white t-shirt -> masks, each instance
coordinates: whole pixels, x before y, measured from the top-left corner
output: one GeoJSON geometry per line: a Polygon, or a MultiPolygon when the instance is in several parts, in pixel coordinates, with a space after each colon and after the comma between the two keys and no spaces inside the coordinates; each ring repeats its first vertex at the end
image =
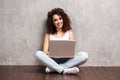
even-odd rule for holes
{"type": "Polygon", "coordinates": [[[64,36],[60,38],[55,37],[54,35],[50,34],[50,40],[69,40],[70,34],[69,36],[69,31],[65,32],[64,36]]]}

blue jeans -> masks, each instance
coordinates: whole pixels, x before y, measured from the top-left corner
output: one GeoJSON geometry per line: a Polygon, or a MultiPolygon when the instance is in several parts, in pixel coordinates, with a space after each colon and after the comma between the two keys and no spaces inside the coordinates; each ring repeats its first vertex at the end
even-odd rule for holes
{"type": "MultiPolygon", "coordinates": [[[[75,58],[71,58],[67,60],[64,61],[66,62],[57,63],[57,61],[56,61],[52,58],[47,55],[45,55],[47,54],[42,51],[38,51],[36,52],[36,56],[40,61],[42,63],[44,63],[42,64],[58,72],[59,73],[60,73],[64,70],[63,69],[72,67],[77,66],[78,66],[82,63],[86,61],[88,58],[88,54],[85,52],[80,52],[73,57],[75,58]]],[[[61,60],[62,62],[62,57],[61,60]]]]}

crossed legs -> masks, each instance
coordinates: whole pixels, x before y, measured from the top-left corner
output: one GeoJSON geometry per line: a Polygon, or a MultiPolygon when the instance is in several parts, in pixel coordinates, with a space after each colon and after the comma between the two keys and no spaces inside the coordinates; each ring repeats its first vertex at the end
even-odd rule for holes
{"type": "MultiPolygon", "coordinates": [[[[40,60],[40,62],[42,62],[43,64],[48,67],[48,71],[50,69],[55,71],[59,73],[63,72],[63,70],[66,70],[67,71],[67,69],[69,69],[70,68],[73,69],[73,70],[76,69],[78,71],[76,68],[76,67],[75,68],[71,68],[72,67],[80,65],[82,63],[86,61],[88,57],[88,54],[86,52],[80,52],[77,55],[76,54],[75,57],[62,64],[57,64],[53,59],[50,58],[49,56],[44,53],[44,52],[41,51],[38,51],[36,52],[36,56],[40,60]]],[[[68,70],[68,71],[70,71],[68,70]]]]}

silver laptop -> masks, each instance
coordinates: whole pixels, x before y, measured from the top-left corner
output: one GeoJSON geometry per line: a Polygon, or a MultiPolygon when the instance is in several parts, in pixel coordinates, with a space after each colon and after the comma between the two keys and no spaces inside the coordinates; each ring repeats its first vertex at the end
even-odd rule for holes
{"type": "Polygon", "coordinates": [[[49,51],[49,55],[50,57],[63,58],[69,58],[74,57],[75,47],[75,41],[67,40],[50,40],[49,51]]]}

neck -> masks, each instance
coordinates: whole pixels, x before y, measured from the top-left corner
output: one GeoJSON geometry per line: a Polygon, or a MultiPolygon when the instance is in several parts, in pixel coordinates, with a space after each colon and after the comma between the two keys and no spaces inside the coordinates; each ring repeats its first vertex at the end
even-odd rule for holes
{"type": "Polygon", "coordinates": [[[62,32],[62,29],[57,29],[57,32],[62,32]]]}

